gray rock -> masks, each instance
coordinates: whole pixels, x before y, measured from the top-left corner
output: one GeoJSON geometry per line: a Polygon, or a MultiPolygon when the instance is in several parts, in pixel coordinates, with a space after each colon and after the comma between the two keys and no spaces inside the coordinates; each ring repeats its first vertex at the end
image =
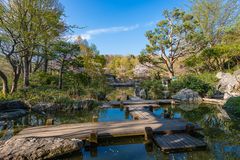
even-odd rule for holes
{"type": "Polygon", "coordinates": [[[82,101],[77,101],[73,102],[73,104],[66,105],[58,104],[53,103],[41,102],[35,105],[33,105],[31,109],[36,112],[43,114],[49,113],[57,111],[63,111],[76,110],[87,109],[91,109],[94,105],[95,101],[93,100],[80,100],[82,101]]]}
{"type": "Polygon", "coordinates": [[[54,111],[61,110],[62,107],[60,105],[52,103],[43,102],[39,102],[38,104],[32,106],[31,109],[36,112],[41,113],[49,112],[54,111]]]}
{"type": "Polygon", "coordinates": [[[176,95],[172,96],[172,98],[180,101],[189,102],[198,102],[202,101],[202,99],[197,92],[194,91],[190,89],[184,89],[180,90],[177,94],[176,92],[176,95]]]}
{"type": "Polygon", "coordinates": [[[236,71],[235,70],[234,74],[226,73],[221,72],[217,73],[216,77],[219,79],[219,83],[217,84],[217,88],[220,92],[224,93],[224,99],[229,99],[227,98],[233,97],[240,96],[240,70],[236,71]]]}
{"type": "Polygon", "coordinates": [[[27,110],[29,109],[29,105],[28,107],[24,102],[16,100],[12,101],[6,101],[0,102],[0,111],[4,110],[19,109],[27,110]]]}
{"type": "Polygon", "coordinates": [[[9,119],[7,120],[14,119],[20,117],[21,117],[27,114],[28,112],[27,110],[19,109],[13,109],[9,110],[6,110],[0,111],[0,120],[4,120],[9,119]]]}
{"type": "Polygon", "coordinates": [[[145,90],[146,89],[141,89],[139,93],[140,98],[145,99],[147,98],[147,94],[145,90]]]}
{"type": "Polygon", "coordinates": [[[80,100],[82,101],[78,101],[74,102],[73,107],[73,109],[77,110],[86,109],[92,109],[94,105],[95,101],[93,100],[80,100]]]}
{"type": "Polygon", "coordinates": [[[12,138],[7,141],[2,145],[0,147],[0,159],[9,160],[36,160],[53,158],[69,153],[79,150],[81,147],[81,141],[79,140],[73,140],[58,138],[12,138]]]}

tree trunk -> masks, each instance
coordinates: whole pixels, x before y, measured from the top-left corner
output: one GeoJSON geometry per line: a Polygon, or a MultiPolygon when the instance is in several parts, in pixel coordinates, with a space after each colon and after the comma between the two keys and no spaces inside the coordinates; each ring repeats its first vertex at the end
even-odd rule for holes
{"type": "Polygon", "coordinates": [[[7,76],[0,70],[0,76],[2,80],[2,92],[5,97],[9,92],[8,83],[8,81],[7,76]]]}
{"type": "Polygon", "coordinates": [[[32,63],[30,61],[29,66],[29,73],[32,73],[32,63]]]}
{"type": "Polygon", "coordinates": [[[13,93],[17,90],[18,86],[18,82],[20,77],[21,72],[21,68],[20,67],[18,68],[14,71],[14,75],[12,85],[10,94],[11,93],[12,94],[13,93]]]}
{"type": "Polygon", "coordinates": [[[48,58],[46,56],[44,59],[44,64],[43,68],[44,66],[43,70],[46,74],[48,70],[48,58]]]}
{"type": "Polygon", "coordinates": [[[60,70],[59,71],[59,84],[58,88],[61,89],[62,89],[63,83],[63,69],[64,67],[62,63],[60,70]]]}
{"type": "Polygon", "coordinates": [[[24,75],[23,79],[24,83],[24,87],[29,87],[30,83],[29,81],[30,69],[30,65],[29,60],[27,55],[25,58],[24,56],[23,70],[23,77],[24,75]]]}
{"type": "Polygon", "coordinates": [[[169,73],[169,77],[172,79],[175,75],[175,74],[173,70],[170,70],[169,73]]]}
{"type": "Polygon", "coordinates": [[[168,66],[169,76],[171,79],[175,76],[175,73],[173,63],[170,62],[168,66]]]}

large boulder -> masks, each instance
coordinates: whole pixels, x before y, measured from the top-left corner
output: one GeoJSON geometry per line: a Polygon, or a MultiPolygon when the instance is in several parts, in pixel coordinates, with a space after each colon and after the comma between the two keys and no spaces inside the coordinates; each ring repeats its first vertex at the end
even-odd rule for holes
{"type": "Polygon", "coordinates": [[[25,115],[29,112],[28,111],[23,109],[12,109],[10,110],[6,110],[0,111],[0,121],[3,120],[9,120],[24,116],[25,115]]]}
{"type": "Polygon", "coordinates": [[[147,94],[145,89],[141,89],[139,93],[140,98],[145,99],[147,98],[147,94]]]}
{"type": "Polygon", "coordinates": [[[95,101],[93,100],[79,100],[81,101],[76,101],[72,102],[72,104],[67,105],[54,103],[42,102],[37,103],[39,104],[33,105],[31,109],[36,112],[39,113],[43,114],[50,113],[57,111],[64,111],[75,110],[88,109],[92,109],[95,103],[95,101]]]}
{"type": "Polygon", "coordinates": [[[12,100],[14,101],[6,101],[0,102],[0,111],[4,110],[19,109],[28,110],[29,108],[29,106],[24,103],[24,102],[16,100],[12,100]]]}
{"type": "Polygon", "coordinates": [[[8,119],[8,120],[20,117],[26,115],[28,113],[29,107],[26,103],[25,103],[21,101],[16,100],[12,101],[6,101],[0,102],[0,120],[4,120],[8,119]]]}
{"type": "Polygon", "coordinates": [[[231,97],[235,97],[240,96],[240,70],[237,71],[236,70],[233,74],[220,72],[215,76],[219,79],[219,83],[217,84],[217,88],[220,92],[224,93],[224,99],[227,99],[231,97]]]}
{"type": "Polygon", "coordinates": [[[7,160],[33,160],[48,159],[57,157],[67,153],[70,153],[79,150],[81,147],[81,141],[79,140],[74,140],[58,138],[12,138],[5,142],[4,144],[0,145],[0,159],[7,160]]]}
{"type": "Polygon", "coordinates": [[[32,110],[38,113],[46,114],[44,113],[46,112],[54,112],[62,109],[62,106],[58,104],[45,102],[40,102],[36,104],[31,107],[32,110]]]}
{"type": "Polygon", "coordinates": [[[189,102],[198,102],[202,101],[202,99],[197,92],[194,91],[190,89],[184,89],[180,90],[177,94],[176,92],[176,95],[172,96],[172,98],[180,101],[189,102]]]}

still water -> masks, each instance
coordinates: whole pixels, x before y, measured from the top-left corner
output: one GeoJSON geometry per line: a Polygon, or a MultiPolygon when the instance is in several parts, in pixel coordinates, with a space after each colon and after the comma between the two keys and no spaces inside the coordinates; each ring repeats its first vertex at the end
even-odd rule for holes
{"type": "MultiPolygon", "coordinates": [[[[60,159],[69,159],[92,160],[162,160],[166,160],[168,159],[175,160],[235,160],[240,159],[240,120],[235,118],[228,119],[221,107],[205,104],[180,104],[182,105],[173,106],[167,105],[154,109],[153,113],[161,119],[164,109],[167,109],[173,113],[174,118],[183,118],[189,121],[198,123],[200,125],[205,129],[202,132],[205,141],[208,145],[208,149],[203,151],[185,152],[168,154],[162,153],[154,144],[152,150],[146,145],[144,143],[143,137],[129,138],[118,138],[100,142],[100,146],[94,151],[90,151],[85,148],[78,152],[59,158],[60,159]]],[[[91,111],[84,111],[63,113],[59,112],[51,115],[55,120],[56,124],[78,123],[91,121],[93,115],[98,115],[98,121],[104,122],[113,121],[121,121],[132,120],[131,116],[125,114],[124,110],[120,108],[109,108],[101,109],[97,107],[91,111]]],[[[5,125],[0,127],[0,140],[7,139],[11,137],[23,128],[29,126],[37,126],[45,124],[46,118],[35,113],[29,113],[28,115],[14,120],[3,122],[5,125]]]]}

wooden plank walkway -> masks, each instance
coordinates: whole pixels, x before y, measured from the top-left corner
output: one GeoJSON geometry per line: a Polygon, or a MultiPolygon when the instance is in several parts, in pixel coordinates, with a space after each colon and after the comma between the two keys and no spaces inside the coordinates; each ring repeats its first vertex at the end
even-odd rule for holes
{"type": "Polygon", "coordinates": [[[126,107],[131,108],[142,108],[152,106],[154,108],[158,108],[161,106],[158,104],[136,104],[132,105],[124,105],[124,108],[128,108],[126,107]]]}
{"type": "Polygon", "coordinates": [[[179,134],[161,135],[157,135],[153,138],[155,143],[160,147],[162,151],[167,152],[177,151],[186,150],[190,150],[204,148],[206,147],[206,143],[185,133],[177,133],[179,134]]]}
{"type": "Polygon", "coordinates": [[[144,104],[150,104],[148,105],[153,104],[165,104],[178,103],[178,101],[171,99],[160,99],[158,100],[131,100],[123,101],[123,105],[129,105],[144,104]]]}
{"type": "Polygon", "coordinates": [[[144,119],[156,119],[157,118],[152,112],[148,111],[145,109],[132,109],[130,112],[130,113],[133,117],[135,120],[144,119]]]}
{"type": "MultiPolygon", "coordinates": [[[[24,129],[14,137],[53,137],[72,138],[87,139],[92,131],[97,131],[98,138],[117,137],[144,135],[145,127],[151,127],[154,133],[160,133],[160,134],[180,132],[185,132],[185,128],[187,121],[180,119],[156,119],[154,120],[140,120],[136,121],[114,122],[104,122],[88,123],[68,124],[48,126],[44,126],[32,127],[24,129]]],[[[201,126],[195,125],[195,130],[201,130],[201,126]]]]}
{"type": "Polygon", "coordinates": [[[143,104],[148,105],[152,105],[167,104],[178,104],[179,102],[179,101],[171,99],[161,99],[157,100],[135,100],[119,101],[110,101],[109,104],[113,106],[128,105],[141,105],[143,104]]]}

